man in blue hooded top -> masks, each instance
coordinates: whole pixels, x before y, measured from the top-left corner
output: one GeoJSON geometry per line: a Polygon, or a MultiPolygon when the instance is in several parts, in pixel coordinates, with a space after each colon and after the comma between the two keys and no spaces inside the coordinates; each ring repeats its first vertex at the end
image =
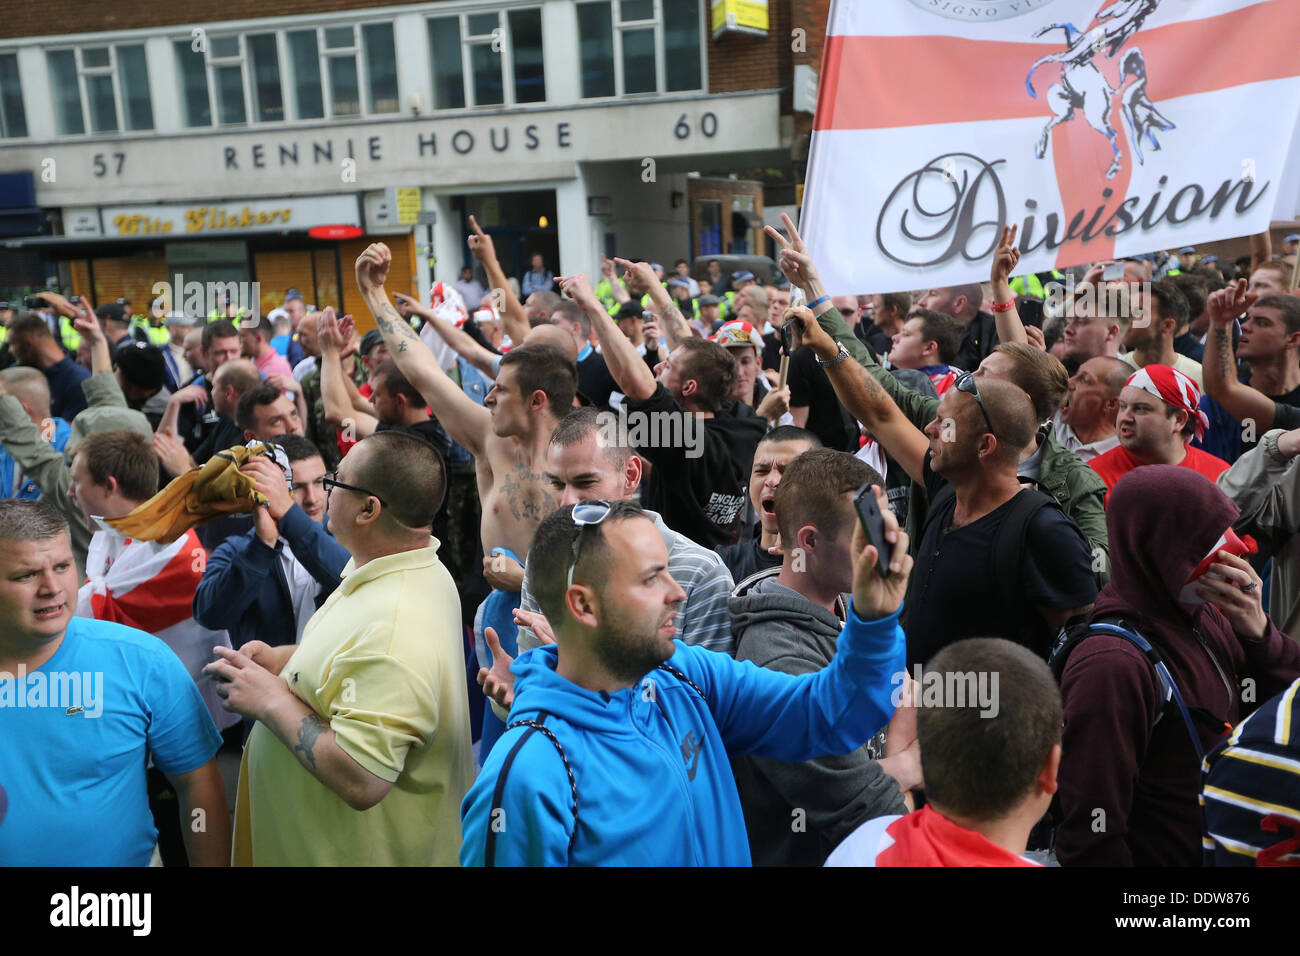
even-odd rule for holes
{"type": "Polygon", "coordinates": [[[750,865],[744,819],[728,758],[748,754],[792,762],[851,752],[881,729],[893,713],[890,680],[904,669],[904,637],[897,620],[912,564],[905,536],[876,488],[891,553],[888,578],[877,572],[876,550],[858,527],[853,540],[854,594],[832,663],[815,674],[789,675],[674,640],[676,608],[686,595],[668,573],[668,558],[661,534],[635,503],[590,501],[555,511],[538,527],[529,556],[535,596],[555,631],[556,642],[521,655],[510,668],[517,678],[508,731],[498,741],[462,805],[462,865],[750,865]]]}

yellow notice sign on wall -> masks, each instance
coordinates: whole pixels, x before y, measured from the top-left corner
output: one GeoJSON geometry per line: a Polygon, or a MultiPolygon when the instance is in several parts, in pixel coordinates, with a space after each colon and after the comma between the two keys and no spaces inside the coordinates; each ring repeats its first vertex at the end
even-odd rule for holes
{"type": "Polygon", "coordinates": [[[420,187],[396,187],[396,202],[399,224],[413,224],[417,222],[422,208],[420,187]]]}
{"type": "Polygon", "coordinates": [[[715,40],[724,32],[738,32],[761,36],[767,36],[769,28],[769,13],[767,0],[712,0],[712,35],[715,40]]]}

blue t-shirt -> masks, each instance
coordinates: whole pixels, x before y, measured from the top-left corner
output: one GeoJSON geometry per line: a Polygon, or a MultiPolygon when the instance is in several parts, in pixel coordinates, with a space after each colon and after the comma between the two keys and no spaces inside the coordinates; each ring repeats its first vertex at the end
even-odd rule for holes
{"type": "Polygon", "coordinates": [[[19,682],[13,674],[0,681],[0,807],[7,803],[7,813],[0,820],[0,866],[148,866],[157,837],[146,790],[146,761],[151,755],[157,768],[167,774],[188,773],[206,764],[218,751],[222,741],[193,680],[173,651],[152,635],[115,623],[77,617],[70,621],[62,643],[52,658],[19,682]]]}

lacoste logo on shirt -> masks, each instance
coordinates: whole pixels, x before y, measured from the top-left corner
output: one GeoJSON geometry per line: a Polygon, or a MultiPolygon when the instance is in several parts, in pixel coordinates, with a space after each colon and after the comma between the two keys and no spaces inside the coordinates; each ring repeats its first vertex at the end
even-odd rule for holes
{"type": "Polygon", "coordinates": [[[684,763],[687,764],[687,774],[690,781],[694,780],[698,769],[699,755],[702,748],[702,742],[696,739],[695,731],[690,731],[683,739],[680,745],[680,749],[684,763]]]}
{"type": "Polygon", "coordinates": [[[84,706],[75,706],[73,707],[68,707],[66,711],[66,715],[72,715],[79,714],[84,712],[84,706]]]}

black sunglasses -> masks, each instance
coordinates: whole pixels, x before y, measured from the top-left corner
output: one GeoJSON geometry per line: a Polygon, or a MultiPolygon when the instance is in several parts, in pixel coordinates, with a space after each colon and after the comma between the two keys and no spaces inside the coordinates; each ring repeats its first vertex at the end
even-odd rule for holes
{"type": "Polygon", "coordinates": [[[377,494],[362,488],[338,481],[336,477],[338,473],[337,469],[328,476],[321,479],[322,486],[326,493],[326,504],[328,508],[330,492],[336,487],[376,498],[383,507],[387,507],[386,502],[377,494]]]}
{"type": "Polygon", "coordinates": [[[973,372],[965,372],[955,380],[953,384],[956,389],[972,396],[980,408],[989,432],[997,438],[997,433],[992,423],[978,390],[973,372]]]}

